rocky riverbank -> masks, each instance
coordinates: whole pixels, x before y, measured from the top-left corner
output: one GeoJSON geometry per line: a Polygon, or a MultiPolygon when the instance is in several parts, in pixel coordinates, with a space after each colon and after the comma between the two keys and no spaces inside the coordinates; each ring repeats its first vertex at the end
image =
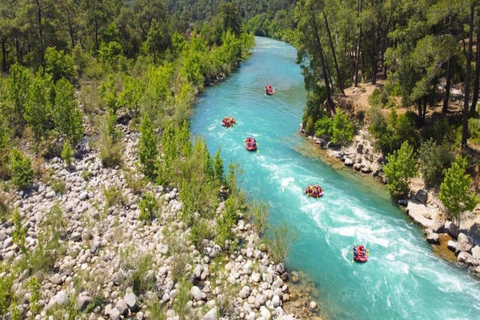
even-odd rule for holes
{"type": "MultiPolygon", "coordinates": [[[[416,223],[423,227],[426,241],[434,246],[445,247],[455,253],[457,263],[467,266],[475,275],[480,276],[480,205],[471,213],[464,214],[460,223],[460,228],[447,219],[444,208],[437,196],[437,191],[426,189],[421,178],[415,178],[412,182],[410,195],[405,199],[399,200],[399,206],[405,207],[406,214],[416,223]]],[[[358,132],[349,146],[339,146],[333,145],[327,140],[313,136],[306,136],[309,140],[326,150],[328,157],[342,161],[345,166],[365,175],[370,175],[383,184],[387,183],[382,167],[385,160],[382,154],[373,149],[373,138],[365,127],[358,132]]],[[[450,260],[450,254],[439,254],[443,257],[450,260]]],[[[305,134],[302,128],[301,133],[305,134]]]]}
{"type": "MultiPolygon", "coordinates": [[[[18,218],[0,224],[0,259],[11,267],[0,270],[1,281],[11,281],[18,305],[5,316],[8,320],[19,314],[21,318],[52,319],[175,319],[316,319],[317,306],[308,294],[303,294],[291,282],[298,282],[298,274],[288,272],[282,263],[274,263],[253,225],[241,212],[234,231],[239,244],[224,251],[215,241],[203,239],[197,246],[192,241],[191,230],[181,220],[182,203],[177,189],[141,183],[141,175],[136,172],[138,133],[131,132],[124,126],[119,126],[124,136],[123,168],[103,168],[98,152],[84,144],[72,165],[68,167],[63,160],[56,158],[39,165],[44,170],[44,178],[28,190],[1,194],[9,206],[18,210],[18,218]],[[141,199],[149,193],[155,197],[155,218],[148,222],[139,220],[141,199]],[[287,304],[290,315],[285,311],[287,304]]],[[[215,226],[216,220],[205,221],[197,213],[195,222],[215,226]]],[[[225,210],[225,203],[220,203],[217,214],[225,210]]]]}

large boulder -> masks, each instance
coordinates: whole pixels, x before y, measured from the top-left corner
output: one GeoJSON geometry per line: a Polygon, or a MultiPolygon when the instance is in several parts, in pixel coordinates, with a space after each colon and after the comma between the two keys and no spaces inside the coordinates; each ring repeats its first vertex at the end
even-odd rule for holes
{"type": "Polygon", "coordinates": [[[463,263],[470,263],[472,259],[472,255],[466,252],[460,252],[457,257],[458,262],[463,263]]]}
{"type": "Polygon", "coordinates": [[[130,309],[130,310],[135,311],[137,310],[137,299],[136,295],[132,292],[128,292],[124,297],[124,300],[130,309]]]}
{"type": "Polygon", "coordinates": [[[476,246],[472,248],[471,253],[473,258],[476,259],[480,259],[480,246],[476,246]]]}
{"type": "Polygon", "coordinates": [[[86,294],[81,294],[77,297],[76,302],[76,310],[81,311],[85,310],[90,303],[92,302],[92,298],[90,297],[86,294]]]}
{"type": "Polygon", "coordinates": [[[426,241],[431,244],[438,244],[440,243],[439,239],[439,235],[436,233],[432,232],[428,234],[426,238],[426,241]]]}
{"type": "Polygon", "coordinates": [[[470,252],[472,248],[472,246],[469,241],[468,237],[463,233],[459,233],[458,237],[458,241],[456,249],[456,253],[457,255],[461,252],[470,252]]]}
{"type": "Polygon", "coordinates": [[[202,293],[200,289],[196,286],[193,286],[190,291],[191,294],[193,298],[197,301],[201,301],[202,299],[202,293]]]}
{"type": "Polygon", "coordinates": [[[445,229],[446,231],[452,238],[457,239],[459,231],[458,232],[458,227],[452,222],[451,221],[447,221],[445,224],[445,229]]]}
{"type": "Polygon", "coordinates": [[[457,247],[457,241],[453,240],[449,240],[447,244],[447,248],[452,251],[455,252],[457,247]]]}
{"type": "Polygon", "coordinates": [[[126,316],[128,315],[128,306],[126,302],[122,299],[121,299],[116,303],[115,307],[119,312],[121,315],[126,316]]]}
{"type": "Polygon", "coordinates": [[[424,204],[427,202],[428,198],[428,194],[425,190],[421,189],[419,189],[415,195],[414,198],[421,203],[424,204]]]}
{"type": "Polygon", "coordinates": [[[354,162],[349,158],[346,158],[344,164],[347,166],[353,166],[354,162]]]}

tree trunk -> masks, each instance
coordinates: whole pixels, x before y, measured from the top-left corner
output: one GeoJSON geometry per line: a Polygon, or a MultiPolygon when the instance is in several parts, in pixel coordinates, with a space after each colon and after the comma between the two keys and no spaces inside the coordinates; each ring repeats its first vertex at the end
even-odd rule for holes
{"type": "Polygon", "coordinates": [[[473,47],[473,34],[474,14],[475,6],[473,3],[470,8],[469,34],[469,41],[468,52],[469,53],[465,52],[467,65],[466,65],[465,88],[465,95],[463,115],[463,123],[462,138],[461,143],[463,148],[467,148],[468,130],[468,119],[470,88],[471,64],[472,55],[473,47]]]}
{"type": "Polygon", "coordinates": [[[470,114],[472,116],[474,116],[476,112],[476,108],[478,100],[479,95],[480,75],[480,10],[478,11],[477,12],[477,25],[476,44],[475,67],[475,74],[473,92],[472,105],[471,103],[470,114]]]}
{"type": "Polygon", "coordinates": [[[35,0],[35,2],[37,6],[37,12],[38,28],[40,39],[41,44],[43,45],[44,42],[43,37],[42,19],[42,8],[40,3],[39,0],[35,0]]]}
{"type": "Polygon", "coordinates": [[[372,85],[376,85],[377,72],[377,68],[376,49],[376,41],[375,24],[373,24],[372,29],[373,29],[372,33],[373,37],[372,42],[372,66],[372,85]]]}
{"type": "Polygon", "coordinates": [[[313,10],[311,13],[313,26],[314,28],[315,35],[315,39],[318,49],[322,67],[326,90],[327,92],[327,109],[330,113],[332,111],[334,112],[335,111],[335,107],[331,95],[332,97],[328,75],[328,71],[326,65],[325,59],[319,35],[315,17],[313,10]]]}
{"type": "MultiPolygon", "coordinates": [[[[361,46],[362,30],[362,26],[360,22],[359,24],[359,29],[358,44],[356,50],[355,59],[356,57],[355,66],[355,76],[354,86],[357,87],[358,85],[358,74],[359,70],[360,52],[361,46]]],[[[359,9],[357,14],[357,18],[359,18],[361,10],[362,10],[363,0],[360,0],[359,9]]]]}
{"type": "Polygon", "coordinates": [[[2,70],[3,72],[7,72],[7,55],[6,44],[6,40],[4,40],[1,42],[2,48],[2,70]]]}
{"type": "Polygon", "coordinates": [[[448,64],[447,69],[448,67],[447,76],[445,90],[445,97],[443,103],[442,113],[444,114],[448,112],[449,101],[450,95],[451,84],[451,80],[453,72],[453,58],[448,59],[448,64]]]}
{"type": "Polygon", "coordinates": [[[345,94],[343,86],[343,80],[341,76],[337,61],[335,50],[328,22],[327,17],[325,13],[325,11],[323,11],[323,15],[325,20],[326,29],[328,34],[330,44],[334,60],[337,77],[338,86],[342,94],[345,96],[345,94]]]}
{"type": "Polygon", "coordinates": [[[71,15],[71,14],[68,10],[67,15],[69,27],[69,31],[72,47],[73,50],[75,47],[75,41],[73,23],[71,15]]]}

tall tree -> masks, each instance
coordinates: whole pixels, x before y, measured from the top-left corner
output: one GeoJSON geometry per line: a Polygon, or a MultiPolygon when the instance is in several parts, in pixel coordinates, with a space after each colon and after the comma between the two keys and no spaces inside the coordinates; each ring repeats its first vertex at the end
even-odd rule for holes
{"type": "Polygon", "coordinates": [[[473,38],[474,20],[475,4],[472,2],[470,6],[469,26],[468,41],[468,52],[465,48],[465,42],[464,45],[464,51],[466,58],[466,63],[465,86],[465,93],[463,113],[462,121],[463,125],[462,136],[461,143],[463,148],[467,148],[468,130],[468,113],[469,109],[470,87],[471,69],[471,65],[473,46],[473,38]]]}

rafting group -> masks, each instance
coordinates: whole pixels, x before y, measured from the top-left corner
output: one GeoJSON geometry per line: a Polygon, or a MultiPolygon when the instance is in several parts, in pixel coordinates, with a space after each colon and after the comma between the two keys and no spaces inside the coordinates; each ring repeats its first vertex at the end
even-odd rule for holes
{"type": "Polygon", "coordinates": [[[251,151],[257,151],[257,143],[255,138],[249,137],[245,140],[245,144],[246,150],[251,151]]]}
{"type": "Polygon", "coordinates": [[[317,184],[316,184],[312,186],[310,185],[308,185],[305,192],[308,196],[315,198],[318,198],[323,196],[323,190],[321,186],[317,184]]]}
{"type": "Polygon", "coordinates": [[[275,90],[274,89],[272,86],[273,85],[267,85],[265,89],[265,94],[268,95],[273,95],[275,90]]]}
{"type": "Polygon", "coordinates": [[[231,117],[224,117],[222,120],[222,125],[223,127],[227,127],[227,128],[232,126],[236,124],[236,122],[235,118],[231,117]]]}
{"type": "Polygon", "coordinates": [[[353,260],[356,262],[367,262],[368,260],[368,253],[366,249],[363,245],[355,246],[354,244],[353,249],[353,260]]]}

